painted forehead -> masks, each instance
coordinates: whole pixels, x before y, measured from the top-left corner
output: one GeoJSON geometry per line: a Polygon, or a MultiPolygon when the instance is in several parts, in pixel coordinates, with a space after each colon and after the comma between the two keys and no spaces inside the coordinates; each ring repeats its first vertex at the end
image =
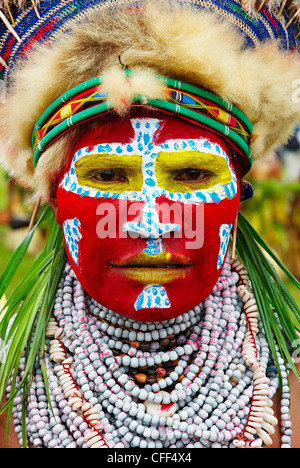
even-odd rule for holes
{"type": "MultiPolygon", "coordinates": [[[[107,198],[114,197],[138,201],[147,201],[149,197],[153,199],[162,195],[173,201],[180,201],[186,203],[218,203],[226,198],[233,199],[237,194],[237,181],[234,171],[231,166],[228,155],[220,145],[203,138],[194,139],[190,137],[170,139],[162,138],[162,121],[154,118],[137,118],[130,121],[133,137],[125,143],[115,142],[105,142],[80,148],[73,157],[70,169],[61,182],[61,186],[67,191],[95,198],[103,197],[107,198]],[[174,153],[196,152],[212,155],[217,159],[225,160],[230,176],[226,183],[221,184],[217,182],[215,186],[202,190],[197,190],[190,194],[182,194],[180,190],[173,191],[171,187],[163,187],[158,184],[156,169],[156,162],[162,154],[174,153]],[[90,187],[78,180],[76,167],[79,161],[97,155],[105,159],[110,155],[119,155],[126,158],[131,155],[137,154],[142,157],[143,182],[142,187],[136,189],[128,188],[123,192],[114,193],[114,191],[90,187]]],[[[171,130],[167,132],[169,137],[172,132],[171,130]]]]}
{"type": "MultiPolygon", "coordinates": [[[[114,127],[114,131],[102,136],[94,141],[90,141],[88,146],[80,146],[73,156],[73,164],[90,154],[109,155],[129,156],[134,154],[147,155],[151,153],[153,156],[157,156],[161,153],[165,153],[177,151],[199,151],[228,159],[229,155],[226,146],[216,137],[207,136],[207,132],[203,130],[200,135],[194,128],[190,132],[184,132],[182,126],[176,122],[178,124],[172,127],[169,121],[160,120],[155,118],[132,118],[130,121],[130,127],[122,128],[117,131],[114,127]]],[[[186,126],[190,130],[192,126],[186,126]]],[[[86,140],[85,138],[82,143],[86,140]]]]}
{"type": "Polygon", "coordinates": [[[119,143],[122,145],[128,143],[134,139],[136,135],[136,128],[132,125],[133,120],[143,122],[151,120],[158,120],[159,124],[155,131],[154,138],[157,145],[158,145],[170,139],[197,139],[202,138],[218,144],[226,153],[229,153],[225,140],[212,132],[211,131],[174,116],[159,115],[147,116],[135,115],[130,118],[128,117],[122,119],[118,118],[112,120],[108,123],[101,123],[98,127],[91,129],[83,133],[72,149],[72,156],[80,149],[84,147],[91,147],[103,143],[119,143]]]}

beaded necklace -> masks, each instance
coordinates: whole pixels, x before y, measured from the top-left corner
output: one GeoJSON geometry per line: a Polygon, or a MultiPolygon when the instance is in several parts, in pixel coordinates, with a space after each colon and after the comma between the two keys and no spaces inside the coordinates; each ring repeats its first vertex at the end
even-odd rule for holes
{"type": "MultiPolygon", "coordinates": [[[[68,263],[57,292],[54,309],[46,330],[47,342],[44,360],[46,364],[51,406],[48,401],[40,363],[37,362],[35,375],[26,406],[26,423],[28,438],[35,447],[150,448],[210,448],[259,447],[272,443],[271,436],[277,423],[272,410],[272,399],[279,385],[279,380],[260,321],[254,296],[249,288],[249,278],[243,265],[237,260],[230,261],[228,256],[220,277],[212,292],[205,301],[195,308],[172,320],[156,323],[140,323],[122,317],[98,304],[86,295],[68,263]]],[[[281,417],[282,448],[290,447],[291,425],[289,411],[290,398],[287,373],[283,359],[279,356],[283,385],[283,397],[281,401],[281,417]]],[[[22,393],[15,398],[13,412],[16,432],[22,445],[22,393]]],[[[23,358],[16,383],[21,381],[24,364],[23,358]]]]}

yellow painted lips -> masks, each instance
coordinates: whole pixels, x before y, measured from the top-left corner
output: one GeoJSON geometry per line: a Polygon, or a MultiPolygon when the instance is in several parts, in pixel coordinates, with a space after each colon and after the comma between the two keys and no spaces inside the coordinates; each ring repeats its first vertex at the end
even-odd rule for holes
{"type": "Polygon", "coordinates": [[[181,278],[182,279],[190,273],[192,265],[186,257],[163,252],[154,256],[143,253],[120,262],[115,262],[111,263],[111,267],[117,269],[119,273],[129,279],[145,284],[159,284],[161,285],[169,283],[181,278]]]}

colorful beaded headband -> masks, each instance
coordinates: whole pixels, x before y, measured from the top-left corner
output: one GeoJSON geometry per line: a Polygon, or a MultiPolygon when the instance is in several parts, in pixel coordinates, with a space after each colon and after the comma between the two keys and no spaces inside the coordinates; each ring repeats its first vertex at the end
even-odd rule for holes
{"type": "MultiPolygon", "coordinates": [[[[224,101],[218,96],[208,91],[180,81],[158,76],[166,85],[168,94],[167,100],[147,100],[147,105],[158,108],[167,113],[176,114],[191,122],[209,129],[225,137],[247,162],[247,173],[252,167],[252,158],[250,147],[252,124],[242,111],[233,105],[224,101]]],[[[98,77],[76,86],[61,96],[49,106],[36,123],[32,135],[32,145],[34,152],[34,165],[36,166],[41,155],[55,140],[76,126],[87,121],[114,110],[106,101],[106,92],[101,88],[102,78],[98,77]]],[[[140,96],[135,96],[134,101],[138,103],[144,100],[140,96]]],[[[128,76],[133,72],[127,69],[124,73],[128,76]]]]}

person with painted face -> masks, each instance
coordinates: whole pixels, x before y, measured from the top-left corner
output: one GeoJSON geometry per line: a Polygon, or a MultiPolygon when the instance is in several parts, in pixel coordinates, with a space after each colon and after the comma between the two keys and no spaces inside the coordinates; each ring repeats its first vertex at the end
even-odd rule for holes
{"type": "MultiPolygon", "coordinates": [[[[21,16],[14,8],[16,28],[8,27],[1,40],[3,81],[8,92],[0,109],[0,139],[5,165],[19,181],[27,181],[38,203],[49,203],[55,216],[43,254],[5,305],[0,331],[8,358],[1,368],[1,398],[7,392],[8,406],[12,408],[17,436],[22,446],[76,448],[224,448],[273,446],[291,447],[289,371],[298,373],[288,343],[296,351],[299,309],[261,249],[265,250],[279,262],[238,210],[240,202],[253,197],[253,189],[244,179],[254,161],[288,138],[300,114],[299,103],[288,100],[300,67],[293,21],[297,12],[287,1],[276,7],[270,2],[264,2],[257,11],[253,1],[243,2],[211,2],[189,2],[182,6],[167,2],[151,2],[133,9],[130,0],[112,8],[105,1],[91,1],[68,10],[68,0],[62,2],[46,1],[25,9],[21,16]],[[279,424],[271,403],[280,385],[282,390],[281,411],[281,444],[275,427],[279,424]],[[40,19],[24,42],[17,34],[37,13],[40,19]],[[26,55],[26,62],[13,69],[13,57],[26,55]],[[28,53],[30,41],[42,43],[28,53]],[[70,31],[65,30],[67,19],[73,21],[70,31]],[[234,26],[237,18],[244,18],[239,27],[234,26]],[[46,24],[46,36],[38,34],[46,24]],[[9,380],[13,368],[19,371],[9,380]]],[[[0,282],[0,296],[4,293],[12,267],[10,263],[0,282]]],[[[297,280],[281,265],[285,273],[299,286],[297,280]]]]}
{"type": "Polygon", "coordinates": [[[239,183],[231,163],[229,151],[224,140],[212,132],[175,117],[137,107],[130,115],[120,119],[112,118],[109,131],[104,121],[95,128],[80,133],[64,171],[58,181],[55,204],[56,217],[64,232],[69,260],[80,282],[91,297],[105,306],[126,317],[143,322],[153,322],[172,319],[183,313],[182,294],[186,299],[184,308],[191,309],[204,300],[212,290],[219,276],[226,257],[231,229],[237,215],[239,199],[239,183]],[[117,283],[120,295],[113,294],[117,283]]]}

